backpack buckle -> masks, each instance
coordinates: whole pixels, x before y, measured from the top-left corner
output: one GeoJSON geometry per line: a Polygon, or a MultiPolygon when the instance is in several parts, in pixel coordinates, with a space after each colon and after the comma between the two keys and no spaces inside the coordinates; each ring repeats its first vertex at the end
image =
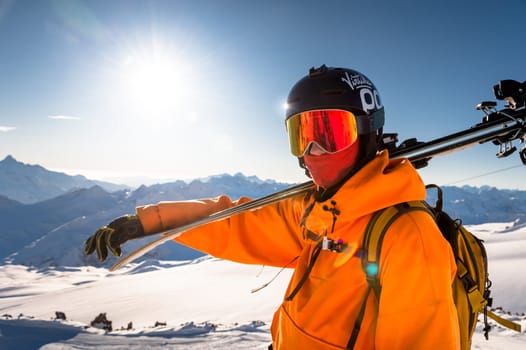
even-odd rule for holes
{"type": "Polygon", "coordinates": [[[324,235],[321,248],[323,250],[340,253],[344,250],[345,246],[342,239],[338,239],[337,241],[330,239],[325,236],[324,235]]]}

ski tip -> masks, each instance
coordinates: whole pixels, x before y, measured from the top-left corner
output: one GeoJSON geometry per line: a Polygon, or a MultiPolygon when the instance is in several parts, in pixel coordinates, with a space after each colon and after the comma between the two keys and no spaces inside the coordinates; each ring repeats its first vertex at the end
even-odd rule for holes
{"type": "Polygon", "coordinates": [[[114,272],[125,265],[134,260],[135,256],[133,255],[128,255],[123,258],[110,267],[109,270],[110,272],[114,272]]]}
{"type": "Polygon", "coordinates": [[[119,262],[116,263],[109,268],[110,273],[111,272],[114,272],[119,269],[119,268],[123,266],[123,265],[120,260],[119,262]]]}

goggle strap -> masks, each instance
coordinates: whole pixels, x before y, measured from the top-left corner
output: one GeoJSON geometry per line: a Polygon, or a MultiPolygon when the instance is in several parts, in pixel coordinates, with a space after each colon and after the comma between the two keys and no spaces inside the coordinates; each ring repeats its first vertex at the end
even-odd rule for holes
{"type": "Polygon", "coordinates": [[[356,118],[356,122],[357,130],[359,135],[368,134],[374,132],[379,129],[384,125],[385,119],[384,109],[382,108],[376,111],[369,115],[361,115],[356,118]]]}

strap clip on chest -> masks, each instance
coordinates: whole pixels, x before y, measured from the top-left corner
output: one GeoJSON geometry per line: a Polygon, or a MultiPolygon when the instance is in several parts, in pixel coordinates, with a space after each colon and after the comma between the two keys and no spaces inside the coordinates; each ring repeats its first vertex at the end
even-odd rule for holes
{"type": "Polygon", "coordinates": [[[322,246],[322,250],[330,251],[339,253],[343,251],[344,247],[344,244],[342,239],[338,239],[337,241],[330,239],[325,236],[323,237],[322,246]]]}

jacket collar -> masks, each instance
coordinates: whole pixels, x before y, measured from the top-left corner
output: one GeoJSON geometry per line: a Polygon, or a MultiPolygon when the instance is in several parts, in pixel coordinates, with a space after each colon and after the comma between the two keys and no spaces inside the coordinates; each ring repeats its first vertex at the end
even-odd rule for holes
{"type": "Polygon", "coordinates": [[[330,208],[336,208],[341,219],[347,221],[371,214],[380,209],[407,201],[424,200],[426,196],[425,187],[421,178],[408,159],[389,160],[388,150],[384,150],[346,181],[331,198],[315,204],[310,216],[315,216],[319,218],[325,217],[332,218],[334,212],[330,208]]]}

